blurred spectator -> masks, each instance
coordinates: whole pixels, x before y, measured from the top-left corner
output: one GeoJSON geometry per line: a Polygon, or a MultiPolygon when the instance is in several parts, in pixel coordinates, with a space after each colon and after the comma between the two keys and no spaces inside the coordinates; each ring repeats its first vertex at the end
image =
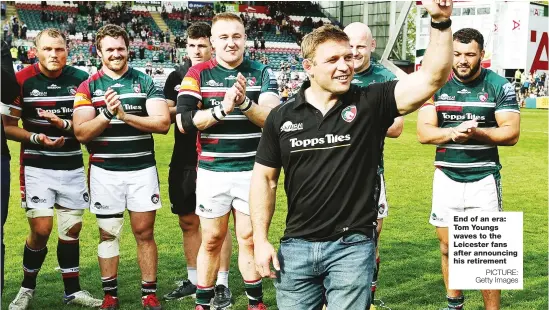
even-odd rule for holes
{"type": "Polygon", "coordinates": [[[3,36],[4,40],[8,35],[9,29],[9,23],[7,20],[4,24],[3,29],[3,36]]]}
{"type": "Polygon", "coordinates": [[[27,26],[25,22],[24,21],[21,27],[21,36],[20,34],[21,39],[26,40],[27,38],[27,26]]]}
{"type": "Polygon", "coordinates": [[[18,39],[20,35],[19,30],[19,23],[17,19],[18,18],[16,18],[13,23],[12,26],[12,32],[14,36],[14,37],[18,39]]]}
{"type": "Polygon", "coordinates": [[[29,59],[29,63],[32,64],[34,64],[36,60],[36,52],[35,47],[31,47],[27,52],[27,58],[29,59]]]}
{"type": "Polygon", "coordinates": [[[13,45],[10,49],[10,52],[13,63],[14,62],[18,60],[18,48],[14,46],[13,45]]]}
{"type": "Polygon", "coordinates": [[[145,71],[146,73],[147,74],[151,76],[153,75],[152,65],[150,61],[146,63],[145,71]]]}
{"type": "Polygon", "coordinates": [[[6,2],[4,1],[2,1],[0,5],[1,11],[1,15],[2,19],[6,17],[6,2]]]}

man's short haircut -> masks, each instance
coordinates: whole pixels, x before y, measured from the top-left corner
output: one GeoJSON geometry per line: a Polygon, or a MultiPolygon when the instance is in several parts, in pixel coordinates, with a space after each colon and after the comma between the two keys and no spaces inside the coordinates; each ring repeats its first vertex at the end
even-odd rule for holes
{"type": "Polygon", "coordinates": [[[475,41],[477,42],[479,47],[481,51],[484,49],[484,40],[483,36],[478,30],[471,28],[464,28],[457,31],[453,34],[453,41],[458,41],[462,43],[467,44],[474,40],[475,41]]]}
{"type": "Polygon", "coordinates": [[[301,51],[304,59],[310,59],[314,58],[318,46],[326,42],[331,41],[341,42],[342,41],[348,42],[349,38],[345,32],[339,28],[335,26],[329,25],[325,25],[314,30],[310,33],[306,35],[303,39],[301,46],[301,51]]]}
{"type": "Polygon", "coordinates": [[[98,31],[96,35],[96,42],[97,48],[100,52],[101,50],[101,40],[108,36],[115,38],[122,37],[124,40],[126,46],[129,50],[129,37],[126,31],[121,27],[117,25],[109,24],[106,25],[101,27],[98,31]]]}
{"type": "Polygon", "coordinates": [[[191,24],[187,30],[188,38],[192,39],[207,38],[209,39],[211,36],[211,27],[209,24],[202,22],[194,22],[196,23],[191,24]]]}
{"type": "Polygon", "coordinates": [[[215,15],[212,20],[212,27],[218,21],[224,20],[225,21],[234,21],[238,22],[244,26],[244,24],[241,18],[237,15],[233,13],[227,12],[223,13],[220,13],[215,15]]]}
{"type": "Polygon", "coordinates": [[[61,37],[65,44],[65,46],[67,42],[66,37],[59,29],[53,28],[47,28],[42,30],[41,30],[35,38],[34,41],[35,46],[38,46],[38,44],[40,41],[41,37],[45,34],[53,38],[57,38],[61,37]]]}

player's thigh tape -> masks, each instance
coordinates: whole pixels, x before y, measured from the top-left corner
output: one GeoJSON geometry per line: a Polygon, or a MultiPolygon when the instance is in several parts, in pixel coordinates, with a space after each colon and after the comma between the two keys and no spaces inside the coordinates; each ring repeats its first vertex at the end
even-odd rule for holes
{"type": "Polygon", "coordinates": [[[79,223],[82,223],[82,217],[84,213],[84,210],[59,209],[57,208],[58,228],[58,235],[61,240],[72,241],[76,240],[79,238],[74,238],[68,235],[69,230],[79,223]]]}
{"type": "Polygon", "coordinates": [[[48,217],[53,217],[54,213],[54,212],[53,208],[49,208],[47,209],[28,209],[26,212],[26,214],[27,218],[31,218],[48,217]]]}
{"type": "Polygon", "coordinates": [[[113,215],[113,217],[107,217],[109,218],[101,217],[97,217],[98,224],[100,229],[107,233],[111,237],[106,240],[101,240],[98,246],[98,256],[102,258],[108,258],[115,257],[119,255],[119,245],[121,233],[124,221],[124,218],[117,215],[113,215]]]}

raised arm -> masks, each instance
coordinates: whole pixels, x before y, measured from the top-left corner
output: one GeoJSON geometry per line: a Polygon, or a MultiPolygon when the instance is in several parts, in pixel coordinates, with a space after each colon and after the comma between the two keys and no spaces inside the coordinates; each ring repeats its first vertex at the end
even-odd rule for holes
{"type": "MultiPolygon", "coordinates": [[[[423,63],[420,70],[400,79],[395,89],[395,97],[399,114],[404,115],[410,113],[416,110],[434,94],[446,82],[451,70],[453,54],[452,32],[450,27],[442,30],[436,29],[432,27],[430,34],[430,41],[423,59],[423,63]]],[[[452,0],[430,0],[421,2],[432,18],[432,22],[436,24],[447,22],[451,16],[452,10],[452,0]]]]}

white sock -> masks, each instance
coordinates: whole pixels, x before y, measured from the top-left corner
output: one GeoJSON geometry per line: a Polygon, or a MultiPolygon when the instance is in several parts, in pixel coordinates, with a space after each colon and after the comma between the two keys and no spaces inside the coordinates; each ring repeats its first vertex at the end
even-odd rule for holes
{"type": "Polygon", "coordinates": [[[187,267],[188,278],[193,285],[196,285],[197,283],[197,271],[195,267],[187,267]]]}
{"type": "Polygon", "coordinates": [[[229,271],[219,271],[217,277],[216,285],[223,285],[227,287],[228,287],[228,283],[229,271]]]}

